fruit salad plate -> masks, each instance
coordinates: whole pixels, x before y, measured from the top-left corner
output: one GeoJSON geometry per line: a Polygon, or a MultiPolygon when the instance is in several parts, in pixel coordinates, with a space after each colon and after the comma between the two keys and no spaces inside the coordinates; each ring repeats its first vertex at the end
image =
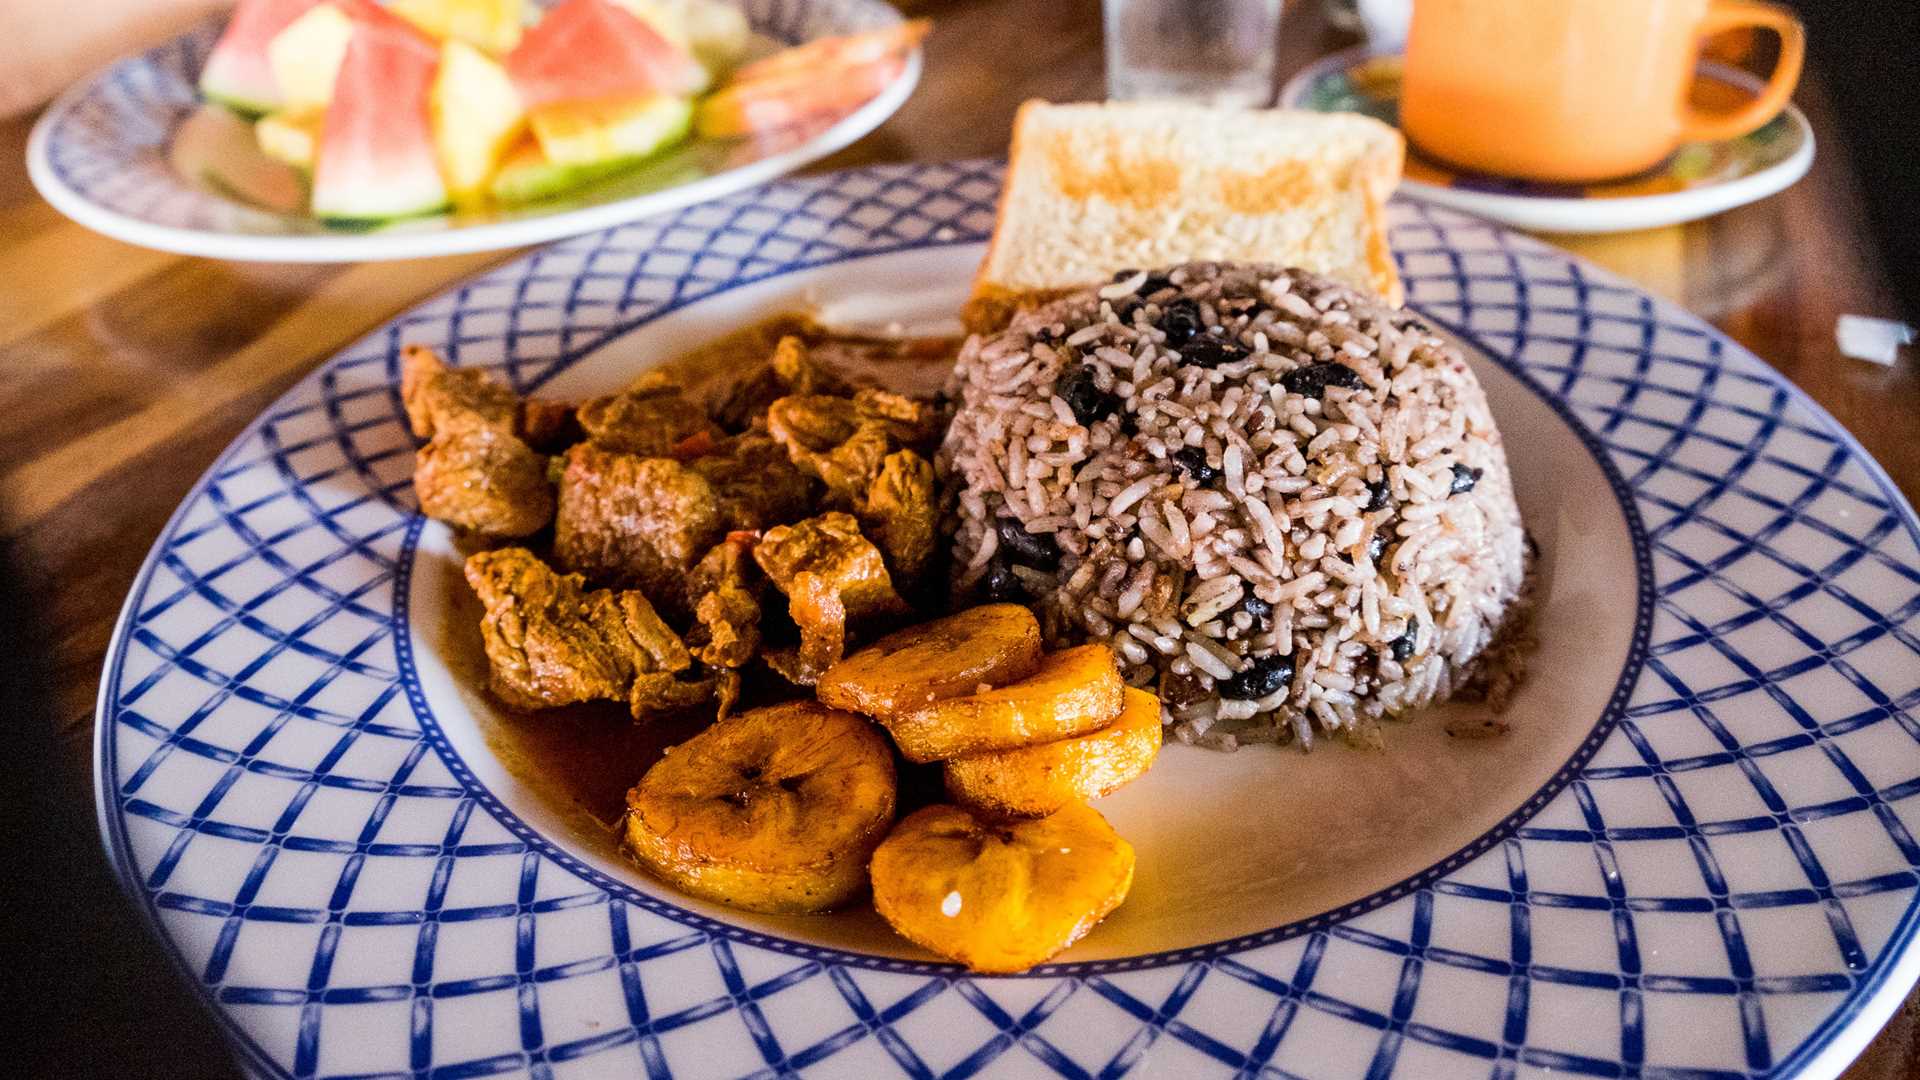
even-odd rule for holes
{"type": "Polygon", "coordinates": [[[1551,247],[1410,197],[1391,205],[1392,240],[1414,309],[1471,357],[1506,440],[1520,503],[1539,546],[1538,651],[1495,739],[1450,740],[1439,714],[1388,725],[1385,749],[1249,747],[1230,754],[1170,743],[1145,777],[1095,805],[1139,852],[1133,892],[1107,920],[1053,961],[1016,977],[979,977],[918,950],[862,909],[812,916],[761,916],[686,897],[623,859],[610,827],[620,793],[676,735],[618,721],[619,752],[563,759],[542,752],[543,718],[508,715],[485,695],[475,611],[452,536],[416,513],[414,451],[397,389],[402,345],[420,342],[532,392],[568,398],[617,388],[652,364],[753,321],[804,307],[832,326],[947,332],[992,225],[1000,165],[961,163],[878,168],[777,183],[551,246],[478,277],[369,333],[270,406],[212,466],[166,527],[128,598],[102,679],[95,760],[104,841],[127,889],[252,1072],[262,1076],[1045,1077],[1834,1077],[1866,1043],[1920,975],[1920,522],[1882,471],[1832,419],[1752,355],[1695,318],[1551,247]],[[588,773],[610,777],[615,809],[574,796],[588,773]]]}
{"type": "MultiPolygon", "coordinates": [[[[128,243],[190,255],[254,261],[325,262],[382,260],[485,251],[550,241],[647,217],[768,181],[844,147],[884,122],[912,93],[922,66],[917,46],[877,90],[807,114],[805,120],[747,137],[694,136],[630,166],[599,176],[559,176],[550,168],[529,170],[521,201],[482,200],[466,209],[382,222],[328,223],[308,213],[308,179],[261,150],[267,143],[241,115],[203,101],[199,82],[227,22],[223,15],[148,51],[122,59],[64,94],[38,121],[28,144],[29,175],[42,195],[60,211],[84,225],[128,243]]],[[[730,0],[742,8],[756,51],[899,26],[901,16],[882,0],[730,0]]],[[[459,107],[484,109],[486,93],[456,93],[459,107]]],[[[391,84],[397,76],[375,64],[369,76],[391,84]]],[[[368,182],[368,187],[392,189],[404,175],[368,182]]]]}

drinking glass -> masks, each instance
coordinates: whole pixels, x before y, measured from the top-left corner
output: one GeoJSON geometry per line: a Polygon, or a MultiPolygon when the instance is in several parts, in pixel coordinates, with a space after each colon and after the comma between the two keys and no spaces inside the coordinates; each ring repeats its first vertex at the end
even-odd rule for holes
{"type": "Polygon", "coordinates": [[[1254,107],[1270,104],[1274,93],[1274,59],[1281,0],[1104,0],[1108,97],[1117,100],[1177,98],[1219,105],[1254,107]]]}

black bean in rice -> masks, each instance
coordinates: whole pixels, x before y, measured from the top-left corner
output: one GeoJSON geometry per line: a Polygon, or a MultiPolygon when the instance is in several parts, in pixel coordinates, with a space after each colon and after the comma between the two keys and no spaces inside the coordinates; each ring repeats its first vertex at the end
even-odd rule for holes
{"type": "Polygon", "coordinates": [[[1482,390],[1460,353],[1413,318],[1328,279],[1280,267],[1198,263],[1138,273],[1018,316],[1004,332],[967,341],[951,388],[960,404],[938,458],[953,528],[957,594],[1022,592],[1039,609],[1049,640],[1109,642],[1131,683],[1160,692],[1175,739],[1210,747],[1311,740],[1316,731],[1377,742],[1377,720],[1446,698],[1458,688],[1509,690],[1519,669],[1529,555],[1501,441],[1482,390]],[[1512,667],[1492,675],[1489,659],[1512,667]]]}

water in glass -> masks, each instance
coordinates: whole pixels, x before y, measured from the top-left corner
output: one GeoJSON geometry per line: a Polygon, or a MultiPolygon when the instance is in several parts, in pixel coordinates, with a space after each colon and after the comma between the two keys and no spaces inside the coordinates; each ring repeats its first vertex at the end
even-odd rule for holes
{"type": "Polygon", "coordinates": [[[1104,0],[1108,97],[1117,100],[1173,98],[1230,106],[1263,106],[1271,102],[1274,91],[1274,55],[1281,0],[1104,0]]]}

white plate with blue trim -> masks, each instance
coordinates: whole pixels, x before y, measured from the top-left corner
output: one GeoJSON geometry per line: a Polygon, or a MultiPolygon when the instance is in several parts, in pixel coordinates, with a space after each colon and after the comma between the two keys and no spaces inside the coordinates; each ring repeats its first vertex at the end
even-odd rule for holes
{"type": "Polygon", "coordinates": [[[1168,748],[1149,776],[1099,806],[1141,853],[1135,892],[1113,917],[1053,963],[1020,977],[974,978],[890,936],[869,913],[786,919],[741,914],[679,896],[621,860],[604,828],[492,748],[500,715],[476,690],[449,537],[413,512],[410,440],[396,393],[399,345],[419,341],[534,390],[568,395],[618,386],[655,358],[800,302],[914,325],[955,310],[992,222],[998,165],[884,167],[774,185],[546,248],[460,286],[360,340],[274,404],[215,464],[168,525],[129,597],[102,681],[96,762],[104,841],[131,894],[219,1018],[244,1065],[261,1076],[1461,1076],[1833,1077],[1861,1049],[1920,973],[1920,523],[1882,472],[1833,421],[1763,364],[1696,319],[1551,248],[1417,200],[1394,203],[1391,234],[1414,309],[1466,346],[1502,423],[1524,512],[1544,552],[1539,652],[1503,739],[1448,744],[1433,716],[1390,727],[1386,751],[1168,748]]]}
{"type": "MultiPolygon", "coordinates": [[[[922,70],[921,51],[915,48],[898,77],[858,108],[755,140],[691,140],[629,170],[569,193],[519,207],[400,220],[377,228],[335,227],[292,208],[300,198],[251,179],[272,165],[257,153],[248,126],[220,109],[202,105],[196,88],[199,73],[226,20],[222,15],[148,51],[122,59],[63,94],[36,123],[26,151],[30,178],[43,197],[74,221],[127,243],[182,254],[249,261],[354,262],[472,253],[541,243],[614,226],[735,192],[789,173],[849,145],[889,118],[909,98],[922,70]]],[[[737,0],[754,34],[771,42],[795,43],[897,24],[901,15],[882,0],[737,0]]]]}

